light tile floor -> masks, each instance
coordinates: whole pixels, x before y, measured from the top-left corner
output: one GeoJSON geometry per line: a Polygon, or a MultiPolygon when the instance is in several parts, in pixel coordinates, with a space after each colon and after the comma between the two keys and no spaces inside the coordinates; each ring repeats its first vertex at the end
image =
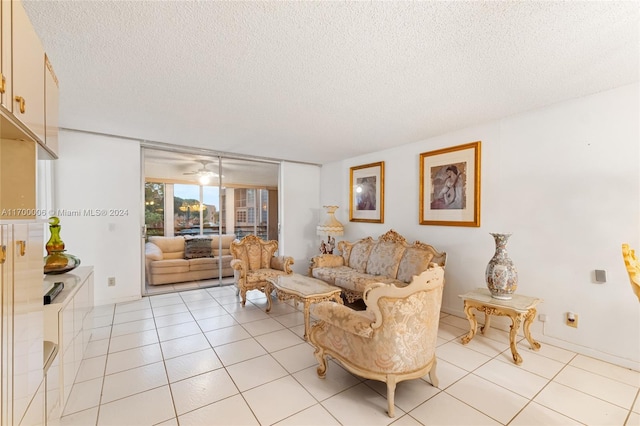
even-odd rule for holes
{"type": "Polygon", "coordinates": [[[242,308],[232,285],[151,296],[135,302],[96,307],[94,330],[60,425],[368,425],[640,425],[640,373],[544,344],[539,352],[531,351],[524,340],[519,343],[519,350],[524,359],[522,366],[512,364],[506,332],[491,329],[486,336],[478,335],[464,347],[459,338],[469,330],[467,320],[442,313],[438,336],[437,369],[440,387],[432,388],[427,377],[399,383],[396,390],[396,418],[389,418],[386,413],[386,386],[380,382],[364,380],[349,373],[331,360],[325,380],[317,378],[312,346],[302,339],[304,324],[300,306],[275,301],[271,314],[265,314],[266,297],[258,291],[249,292],[246,308],[242,308]]]}

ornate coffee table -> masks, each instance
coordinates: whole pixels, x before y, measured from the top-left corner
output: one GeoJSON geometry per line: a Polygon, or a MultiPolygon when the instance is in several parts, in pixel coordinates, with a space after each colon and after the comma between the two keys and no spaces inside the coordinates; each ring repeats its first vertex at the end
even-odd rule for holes
{"type": "Polygon", "coordinates": [[[542,299],[522,295],[514,294],[510,300],[504,300],[492,298],[490,292],[485,288],[478,288],[470,292],[460,296],[464,301],[464,311],[470,324],[470,332],[461,339],[463,345],[469,343],[476,333],[477,321],[472,309],[485,314],[485,323],[480,332],[483,334],[490,328],[490,315],[507,316],[511,319],[512,323],[509,334],[510,346],[514,363],[518,365],[522,364],[522,358],[517,351],[516,344],[516,336],[521,325],[524,321],[523,328],[524,335],[530,344],[531,349],[535,351],[539,350],[540,344],[532,338],[530,331],[530,327],[536,315],[536,305],[542,301],[542,299]]]}
{"type": "Polygon", "coordinates": [[[276,291],[277,296],[280,301],[291,299],[302,302],[304,306],[304,319],[305,323],[304,336],[305,341],[308,337],[309,327],[310,307],[311,303],[317,303],[322,301],[333,300],[341,304],[343,303],[340,295],[342,290],[338,287],[333,286],[315,278],[305,276],[298,274],[290,274],[267,279],[268,284],[264,287],[266,292],[268,304],[265,312],[271,311],[272,304],[270,295],[272,291],[276,291]]]}

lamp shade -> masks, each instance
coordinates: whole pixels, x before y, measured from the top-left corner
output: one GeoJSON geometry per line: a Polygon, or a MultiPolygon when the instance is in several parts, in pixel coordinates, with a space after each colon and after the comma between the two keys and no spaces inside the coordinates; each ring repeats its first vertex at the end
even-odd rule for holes
{"type": "Polygon", "coordinates": [[[334,214],[338,207],[339,206],[323,206],[326,210],[326,215],[324,219],[321,223],[317,225],[317,235],[322,236],[340,236],[344,234],[344,228],[342,224],[335,218],[334,214]]]}

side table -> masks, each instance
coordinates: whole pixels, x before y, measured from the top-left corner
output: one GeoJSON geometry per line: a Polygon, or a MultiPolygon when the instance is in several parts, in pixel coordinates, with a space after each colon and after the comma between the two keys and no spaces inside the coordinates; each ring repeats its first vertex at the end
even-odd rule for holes
{"type": "Polygon", "coordinates": [[[511,319],[512,323],[509,335],[510,346],[514,363],[519,366],[522,362],[522,358],[517,351],[516,344],[516,337],[521,324],[524,319],[523,329],[524,335],[529,342],[531,348],[535,351],[539,350],[540,344],[532,338],[530,331],[530,327],[536,315],[536,306],[543,300],[538,298],[516,294],[509,300],[504,300],[492,298],[488,289],[484,288],[478,288],[474,290],[458,296],[464,300],[464,311],[470,324],[470,332],[461,339],[463,345],[469,343],[476,333],[477,321],[472,309],[485,314],[485,323],[481,330],[482,335],[490,326],[490,321],[491,315],[507,316],[511,319]]]}

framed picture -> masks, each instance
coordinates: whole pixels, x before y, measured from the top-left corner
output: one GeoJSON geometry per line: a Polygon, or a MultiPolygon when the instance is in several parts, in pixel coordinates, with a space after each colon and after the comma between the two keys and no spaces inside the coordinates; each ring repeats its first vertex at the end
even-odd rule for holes
{"type": "Polygon", "coordinates": [[[419,210],[420,224],[427,225],[480,227],[480,175],[481,141],[437,150],[420,154],[420,203],[419,210]]]}
{"type": "Polygon", "coordinates": [[[350,197],[349,220],[353,222],[361,222],[384,223],[384,162],[378,162],[350,168],[350,197]]]}

